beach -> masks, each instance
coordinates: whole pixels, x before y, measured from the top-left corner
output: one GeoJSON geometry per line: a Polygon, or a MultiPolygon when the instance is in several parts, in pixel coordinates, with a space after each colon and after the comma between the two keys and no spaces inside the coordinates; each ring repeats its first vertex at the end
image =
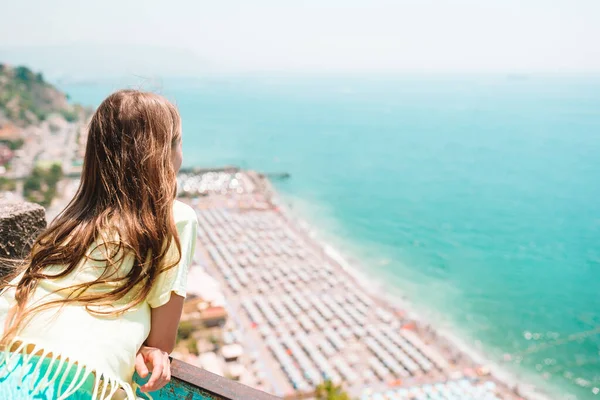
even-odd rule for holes
{"type": "Polygon", "coordinates": [[[342,255],[331,246],[317,240],[309,224],[300,220],[284,205],[264,175],[232,168],[212,171],[186,172],[180,175],[181,196],[196,209],[200,225],[198,247],[204,261],[200,263],[208,274],[220,282],[224,291],[229,314],[236,321],[244,339],[243,346],[247,353],[257,353],[267,379],[257,387],[287,398],[310,397],[315,386],[327,379],[343,385],[353,397],[364,399],[426,398],[429,392],[451,397],[455,392],[464,398],[509,399],[543,399],[531,392],[526,398],[517,384],[491,372],[494,368],[489,364],[483,364],[454,342],[420,319],[408,303],[386,294],[358,269],[348,264],[342,255]]]}

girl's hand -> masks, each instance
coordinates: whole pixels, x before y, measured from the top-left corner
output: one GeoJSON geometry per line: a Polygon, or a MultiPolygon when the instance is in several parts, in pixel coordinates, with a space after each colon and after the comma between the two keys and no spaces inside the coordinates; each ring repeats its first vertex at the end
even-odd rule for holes
{"type": "Polygon", "coordinates": [[[150,367],[152,371],[151,378],[139,389],[143,392],[149,392],[158,390],[167,384],[171,378],[169,354],[157,348],[142,345],[136,356],[135,366],[136,370],[140,377],[145,378],[149,372],[150,367]]]}

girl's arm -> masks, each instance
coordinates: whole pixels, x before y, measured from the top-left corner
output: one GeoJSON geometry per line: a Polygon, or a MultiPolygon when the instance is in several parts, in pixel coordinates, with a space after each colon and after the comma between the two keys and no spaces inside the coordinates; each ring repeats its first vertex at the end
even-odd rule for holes
{"type": "Polygon", "coordinates": [[[177,335],[177,331],[184,303],[184,297],[177,295],[172,291],[170,299],[167,303],[159,307],[151,309],[151,327],[149,335],[145,343],[148,346],[157,348],[167,353],[171,353],[175,347],[177,335]]]}
{"type": "Polygon", "coordinates": [[[144,345],[138,352],[136,359],[136,369],[141,377],[145,377],[148,373],[147,363],[152,370],[152,375],[149,381],[142,387],[142,391],[151,391],[158,390],[170,380],[170,365],[168,354],[172,352],[175,346],[178,326],[183,308],[188,269],[192,262],[196,242],[198,221],[195,212],[191,207],[176,201],[176,225],[181,244],[180,264],[175,268],[171,268],[161,274],[155,283],[148,297],[148,304],[151,308],[151,325],[149,334],[144,345]]]}
{"type": "Polygon", "coordinates": [[[141,377],[145,378],[151,370],[152,375],[148,382],[141,387],[142,392],[149,392],[158,390],[167,384],[171,380],[170,363],[168,355],[172,352],[176,342],[177,330],[184,303],[184,298],[172,292],[170,299],[166,304],[159,307],[151,309],[151,329],[145,344],[141,347],[136,356],[136,370],[141,377]]]}

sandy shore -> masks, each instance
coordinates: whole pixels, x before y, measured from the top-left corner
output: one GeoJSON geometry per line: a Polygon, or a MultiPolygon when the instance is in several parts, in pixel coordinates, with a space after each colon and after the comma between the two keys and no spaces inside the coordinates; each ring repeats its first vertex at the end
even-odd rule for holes
{"type": "Polygon", "coordinates": [[[308,237],[322,248],[325,254],[345,272],[352,276],[357,283],[361,285],[365,293],[383,303],[389,308],[396,310],[402,310],[407,318],[413,320],[423,329],[433,336],[440,346],[447,347],[449,353],[456,351],[469,359],[472,364],[482,366],[489,371],[490,376],[501,384],[509,388],[516,394],[528,400],[550,400],[547,394],[543,393],[533,385],[522,379],[517,378],[514,373],[487,358],[483,352],[476,349],[465,341],[462,337],[448,329],[441,329],[416,310],[410,299],[400,293],[399,289],[391,287],[383,282],[383,278],[368,276],[367,271],[359,265],[350,264],[341,252],[319,235],[318,231],[308,222],[296,215],[292,209],[283,202],[270,183],[266,186],[272,191],[272,200],[282,211],[290,222],[305,232],[308,237]]]}
{"type": "MultiPolygon", "coordinates": [[[[292,321],[290,327],[280,326],[268,316],[275,304],[284,301],[290,295],[307,296],[307,290],[313,292],[307,299],[331,292],[334,297],[345,296],[345,290],[370,298],[366,303],[373,303],[372,311],[384,311],[394,316],[389,325],[393,335],[399,335],[400,342],[414,334],[418,336],[414,345],[436,365],[436,370],[406,377],[407,386],[430,385],[466,379],[481,383],[495,382],[501,399],[525,398],[534,400],[546,398],[502,368],[492,363],[452,332],[438,328],[417,311],[415,306],[395,289],[371,276],[359,263],[351,264],[338,250],[321,238],[313,226],[288,207],[266,178],[255,173],[236,170],[228,171],[219,170],[211,176],[207,184],[200,175],[188,177],[185,186],[193,189],[194,184],[209,190],[195,200],[204,228],[211,231],[201,242],[220,253],[228,262],[220,267],[218,254],[211,272],[220,277],[224,285],[233,291],[225,296],[235,302],[232,308],[239,311],[241,324],[254,336],[251,326],[256,326],[256,322],[246,318],[245,303],[260,299],[257,303],[277,333],[273,337],[268,333],[254,337],[253,344],[264,343],[264,356],[280,377],[279,363],[283,361],[270,358],[268,349],[279,341],[284,345],[294,330],[305,329],[303,335],[318,346],[324,338],[303,323],[301,327],[292,321]],[[293,287],[296,281],[284,281],[277,284],[288,288],[284,291],[274,290],[265,295],[264,290],[236,282],[233,286],[228,276],[248,275],[249,279],[268,279],[262,273],[271,274],[258,268],[262,263],[248,265],[249,253],[244,248],[257,246],[255,251],[264,246],[269,264],[283,280],[292,270],[277,271],[278,266],[302,261],[283,258],[279,261],[273,261],[273,242],[262,243],[262,239],[245,237],[243,230],[252,225],[262,231],[264,224],[284,228],[281,232],[276,231],[262,232],[271,237],[280,236],[288,249],[290,245],[304,247],[317,262],[310,273],[324,273],[317,266],[323,263],[332,267],[334,281],[343,281],[342,287],[335,290],[333,286],[325,292],[314,292],[312,286],[293,287]],[[231,181],[236,182],[231,192],[229,186],[231,181]],[[241,234],[243,239],[236,239],[234,235],[241,234]],[[238,181],[245,181],[242,189],[238,181]]],[[[356,358],[379,356],[368,343],[372,336],[361,337],[357,332],[357,339],[347,339],[358,352],[350,355],[338,354],[344,363],[356,358]]],[[[389,390],[389,382],[382,378],[378,382],[368,379],[352,382],[354,394],[366,393],[389,390]]],[[[386,330],[385,318],[381,319],[373,313],[360,324],[376,337],[386,330]]],[[[347,328],[355,327],[352,322],[348,323],[342,319],[347,328]]],[[[295,314],[301,323],[305,315],[295,314]]],[[[370,367],[356,364],[358,370],[370,367]]],[[[383,337],[381,343],[388,341],[383,337]]]]}

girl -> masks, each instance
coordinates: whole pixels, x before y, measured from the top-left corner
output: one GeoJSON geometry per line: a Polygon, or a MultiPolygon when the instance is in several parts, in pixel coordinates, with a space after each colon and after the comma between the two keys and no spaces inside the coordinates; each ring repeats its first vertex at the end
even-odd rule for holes
{"type": "Polygon", "coordinates": [[[131,381],[135,370],[142,378],[152,372],[149,381],[138,389],[144,392],[157,390],[170,380],[169,354],[173,349],[184,300],[187,272],[194,252],[197,224],[195,212],[188,206],[176,200],[176,174],[182,162],[180,117],[175,107],[160,95],[132,90],[122,90],[111,95],[99,106],[90,123],[80,186],[75,196],[65,209],[37,239],[25,264],[3,287],[0,297],[0,343],[4,354],[0,354],[0,399],[97,399],[124,398],[134,400],[137,386],[131,381]]]}

